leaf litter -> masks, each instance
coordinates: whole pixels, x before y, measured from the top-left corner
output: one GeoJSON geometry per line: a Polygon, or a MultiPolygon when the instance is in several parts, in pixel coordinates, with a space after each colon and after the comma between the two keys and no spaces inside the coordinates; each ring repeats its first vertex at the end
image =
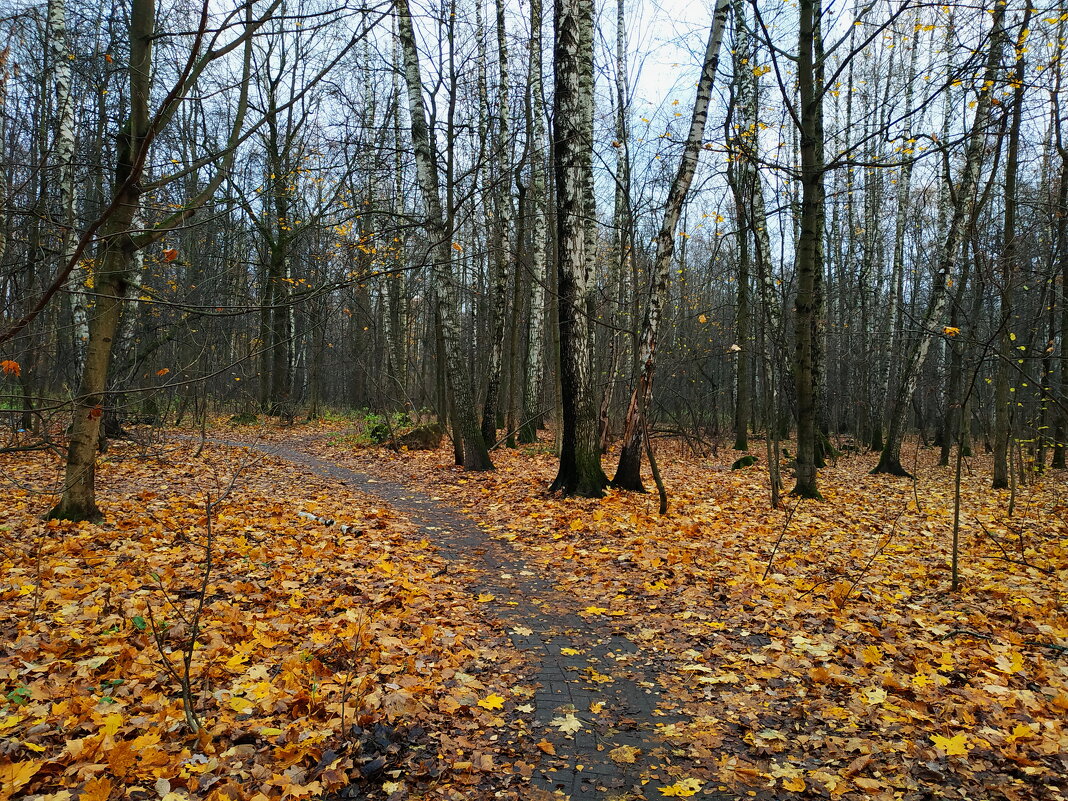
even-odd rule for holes
{"type": "MultiPolygon", "coordinates": [[[[431,543],[376,499],[336,487],[300,467],[276,460],[240,469],[233,450],[209,446],[202,460],[183,443],[156,458],[117,444],[100,469],[109,523],[101,526],[40,523],[46,500],[28,490],[55,482],[56,466],[40,456],[5,456],[6,474],[19,480],[0,516],[4,553],[0,734],[0,779],[13,797],[276,799],[325,796],[353,785],[380,798],[534,798],[523,784],[538,756],[560,748],[528,730],[522,665],[479,599],[451,575],[431,543]],[[204,495],[224,489],[233,472],[243,472],[216,516],[218,555],[193,670],[205,730],[195,737],[183,727],[182,703],[150,636],[164,621],[164,642],[177,652],[203,565],[204,495]]],[[[962,592],[949,594],[947,566],[953,498],[949,475],[921,453],[919,486],[868,473],[871,459],[856,455],[820,472],[826,503],[771,510],[761,470],[726,471],[716,462],[676,453],[662,458],[673,511],[661,519],[652,496],[612,492],[600,500],[554,498],[545,492],[556,462],[544,449],[495,452],[497,472],[473,476],[450,467],[447,453],[358,450],[320,426],[303,446],[364,472],[393,477],[453,503],[555,580],[573,615],[602,619],[635,644],[677,721],[658,730],[675,763],[651,778],[660,796],[724,793],[757,798],[994,798],[1053,801],[1068,794],[1068,615],[1068,531],[1063,474],[1052,472],[1022,490],[1015,517],[1005,516],[1006,497],[989,490],[979,459],[963,488],[962,592]]],[[[591,687],[612,679],[604,665],[584,674],[591,687]]],[[[635,754],[615,749],[610,757],[622,766],[635,754]]],[[[554,728],[573,728],[573,714],[554,721],[554,728]]],[[[268,430],[270,439],[292,438],[293,431],[268,430]]]]}

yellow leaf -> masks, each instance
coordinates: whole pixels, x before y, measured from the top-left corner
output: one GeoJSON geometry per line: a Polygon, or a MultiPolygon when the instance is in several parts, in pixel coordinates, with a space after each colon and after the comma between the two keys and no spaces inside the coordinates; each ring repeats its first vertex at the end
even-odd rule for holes
{"type": "Polygon", "coordinates": [[[863,649],[861,655],[864,662],[869,665],[876,664],[882,661],[883,655],[879,648],[873,645],[869,645],[863,649]]]}
{"type": "Polygon", "coordinates": [[[594,714],[598,714],[603,710],[605,706],[605,702],[601,701],[594,701],[589,704],[589,711],[594,714]]]}
{"type": "Polygon", "coordinates": [[[806,789],[806,784],[802,776],[799,775],[787,780],[784,780],[782,784],[783,788],[794,792],[804,792],[806,789]]]}
{"type": "Polygon", "coordinates": [[[490,593],[480,593],[477,598],[478,603],[487,603],[495,600],[495,596],[490,593]]]}
{"type": "Polygon", "coordinates": [[[9,798],[16,791],[26,785],[44,763],[43,761],[25,761],[27,762],[0,763],[0,793],[4,793],[0,797],[9,798]]]}
{"type": "Polygon", "coordinates": [[[271,727],[264,727],[259,730],[260,736],[277,736],[282,734],[283,730],[279,728],[271,727]]]}
{"type": "Polygon", "coordinates": [[[123,721],[122,714],[115,714],[107,715],[101,728],[101,732],[106,735],[113,735],[117,732],[123,721]]]}
{"type": "Polygon", "coordinates": [[[872,705],[881,704],[887,699],[887,690],[880,688],[869,688],[865,691],[864,696],[865,702],[872,705]]]}
{"type": "Polygon", "coordinates": [[[254,706],[250,701],[243,697],[232,697],[229,701],[229,707],[239,714],[246,714],[252,710],[254,706]]]}
{"type": "Polygon", "coordinates": [[[544,754],[555,755],[556,753],[555,748],[553,744],[544,739],[538,743],[537,742],[537,746],[544,754]]]}
{"type": "Polygon", "coordinates": [[[609,751],[609,758],[613,761],[620,764],[634,764],[637,756],[641,753],[639,748],[632,746],[623,745],[609,751]]]}
{"type": "Polygon", "coordinates": [[[954,337],[960,334],[960,327],[947,326],[943,328],[943,334],[949,337],[954,337]]]}
{"type": "Polygon", "coordinates": [[[1023,739],[1028,739],[1035,736],[1035,730],[1029,724],[1017,724],[1012,733],[1006,737],[1006,742],[1013,743],[1023,739]]]}
{"type": "Polygon", "coordinates": [[[478,706],[488,710],[499,710],[503,708],[503,703],[505,699],[501,696],[497,694],[491,694],[490,696],[478,701],[478,706]]]}
{"type": "Polygon", "coordinates": [[[577,649],[569,647],[562,647],[560,651],[562,655],[571,656],[580,655],[581,651],[577,649]]]}
{"type": "Polygon", "coordinates": [[[588,614],[604,614],[610,611],[606,608],[595,606],[590,606],[582,610],[588,614]]]}
{"type": "Polygon", "coordinates": [[[936,747],[944,751],[947,756],[967,756],[967,736],[962,733],[953,737],[948,738],[933,734],[930,738],[936,747]]]}
{"type": "Polygon", "coordinates": [[[698,320],[701,324],[707,323],[707,319],[706,315],[703,314],[699,315],[698,320]]]}
{"type": "Polygon", "coordinates": [[[666,797],[688,797],[696,795],[700,790],[703,785],[702,781],[692,778],[686,778],[678,781],[672,785],[659,788],[660,793],[666,797]]]}

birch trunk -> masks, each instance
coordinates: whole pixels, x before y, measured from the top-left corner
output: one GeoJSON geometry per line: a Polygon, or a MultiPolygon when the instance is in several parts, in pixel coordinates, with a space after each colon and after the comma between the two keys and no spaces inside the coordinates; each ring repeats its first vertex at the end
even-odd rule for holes
{"type": "MultiPolygon", "coordinates": [[[[57,218],[60,228],[59,256],[60,264],[64,265],[70,261],[78,244],[74,232],[74,151],[75,147],[74,106],[72,95],[72,65],[66,25],[66,0],[51,0],[48,4],[48,34],[55,78],[55,98],[57,121],[55,149],[57,181],[57,218]]],[[[84,361],[88,330],[87,301],[85,289],[86,271],[84,266],[78,265],[71,273],[66,286],[72,312],[73,354],[75,365],[75,377],[80,376],[84,361]]]]}
{"type": "Polygon", "coordinates": [[[528,134],[530,138],[531,167],[530,186],[527,202],[530,215],[530,259],[531,273],[529,307],[529,323],[527,331],[527,358],[523,397],[523,423],[518,437],[521,443],[535,442],[541,413],[545,338],[544,322],[548,277],[547,273],[546,172],[545,168],[546,138],[543,98],[542,57],[542,43],[543,9],[542,0],[531,0],[531,35],[529,51],[528,134]]]}
{"type": "Polygon", "coordinates": [[[590,258],[589,193],[592,182],[590,123],[593,105],[592,46],[593,5],[589,0],[555,0],[555,78],[553,139],[556,201],[558,301],[562,419],[559,469],[549,491],[599,498],[608,482],[601,467],[596,410],[592,390],[590,330],[586,307],[592,262],[590,258]]]}
{"type": "Polygon", "coordinates": [[[452,395],[452,406],[463,450],[462,459],[464,468],[474,470],[491,470],[493,466],[480,428],[462,348],[458,304],[452,266],[452,251],[440,197],[439,179],[431,146],[429,129],[423,104],[421,74],[413,27],[407,0],[395,0],[398,17],[398,32],[404,63],[413,145],[415,152],[417,178],[427,211],[426,226],[431,245],[432,268],[440,315],[443,344],[448,371],[448,385],[452,395]]]}
{"type": "Polygon", "coordinates": [[[631,395],[624,426],[623,443],[617,470],[612,482],[613,486],[636,491],[644,491],[640,473],[641,469],[644,429],[643,421],[651,401],[657,343],[674,250],[677,224],[695,172],[703,142],[709,103],[720,56],[720,51],[731,0],[718,0],[710,29],[688,134],[681,160],[669,191],[663,218],[657,238],[656,252],[648,299],[643,320],[639,356],[639,377],[631,395]]]}
{"type": "MultiPolygon", "coordinates": [[[[496,204],[497,245],[494,255],[494,274],[492,290],[492,313],[487,392],[482,421],[482,435],[487,445],[495,443],[502,369],[502,361],[505,338],[505,321],[508,266],[515,260],[512,246],[513,210],[510,188],[511,184],[511,131],[508,59],[504,7],[504,0],[496,0],[496,18],[499,76],[499,89],[495,159],[498,174],[495,188],[496,204]]],[[[517,282],[519,272],[514,270],[517,282]]]]}
{"type": "Polygon", "coordinates": [[[1012,85],[1014,89],[1006,157],[1004,189],[1003,245],[1001,263],[1001,351],[995,376],[993,477],[992,488],[1009,488],[1009,460],[1011,429],[1011,413],[1010,360],[1014,351],[1013,294],[1017,269],[1017,237],[1016,228],[1018,165],[1024,94],[1026,36],[1032,11],[1029,3],[1025,5],[1020,27],[1021,31],[1016,44],[1016,60],[1012,85]]]}
{"type": "Polygon", "coordinates": [[[984,136],[990,122],[993,90],[999,68],[1005,39],[1004,26],[1005,4],[995,1],[989,45],[982,83],[978,96],[960,181],[951,215],[940,251],[930,299],[919,326],[919,332],[909,346],[901,363],[900,379],[890,411],[886,441],[874,473],[886,473],[906,477],[911,476],[900,463],[900,453],[912,397],[933,338],[938,332],[937,325],[945,310],[948,299],[948,283],[958,264],[962,241],[975,207],[975,196],[983,154],[985,149],[984,136]]]}
{"type": "Polygon", "coordinates": [[[102,516],[95,502],[95,463],[113,340],[118,330],[136,245],[131,233],[140,197],[140,173],[144,160],[141,153],[148,130],[150,81],[155,0],[133,0],[130,21],[130,115],[127,125],[119,136],[116,169],[116,186],[120,188],[115,209],[101,230],[101,246],[96,262],[94,286],[97,298],[89,328],[89,337],[78,392],[66,465],[64,488],[61,500],[49,513],[49,517],[72,520],[100,520],[102,516]]]}

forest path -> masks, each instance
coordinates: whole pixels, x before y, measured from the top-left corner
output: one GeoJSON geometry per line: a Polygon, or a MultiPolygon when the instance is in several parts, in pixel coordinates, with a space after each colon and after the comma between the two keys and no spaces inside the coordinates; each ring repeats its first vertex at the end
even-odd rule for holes
{"type": "MultiPolygon", "coordinates": [[[[271,443],[215,440],[220,444],[252,448],[302,466],[317,474],[378,497],[412,522],[466,581],[472,594],[489,599],[483,607],[502,622],[514,647],[524,654],[538,690],[529,702],[534,706],[532,736],[543,742],[541,760],[530,779],[534,787],[546,792],[544,798],[570,797],[571,801],[632,801],[664,798],[659,788],[675,782],[666,769],[670,766],[684,768],[687,761],[659,738],[658,729],[679,720],[675,705],[658,694],[654,655],[642,651],[631,637],[629,620],[579,616],[578,598],[557,588],[543,570],[533,568],[515,546],[495,539],[448,503],[398,482],[377,478],[306,451],[315,438],[271,443]]],[[[704,790],[702,798],[734,799],[732,795],[704,790]]]]}

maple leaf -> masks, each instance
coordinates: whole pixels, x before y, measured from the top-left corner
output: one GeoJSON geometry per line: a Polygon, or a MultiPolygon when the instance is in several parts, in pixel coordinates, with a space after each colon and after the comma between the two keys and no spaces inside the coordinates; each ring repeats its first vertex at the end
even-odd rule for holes
{"type": "Polygon", "coordinates": [[[943,329],[943,334],[948,337],[954,337],[960,334],[961,330],[959,327],[949,326],[945,326],[943,329]]]}
{"type": "Polygon", "coordinates": [[[1014,728],[1012,733],[1006,736],[1006,742],[1013,743],[1017,741],[1034,737],[1036,733],[1034,728],[1028,724],[1017,724],[1014,728]]]}
{"type": "Polygon", "coordinates": [[[557,727],[562,733],[571,734],[581,730],[583,722],[572,713],[567,713],[566,715],[556,717],[550,721],[550,725],[557,727]]]}
{"type": "Polygon", "coordinates": [[[18,377],[21,375],[21,368],[18,362],[11,360],[0,361],[0,370],[2,370],[3,374],[12,374],[18,377]]]}
{"type": "Polygon", "coordinates": [[[702,788],[704,782],[694,778],[682,779],[669,786],[658,788],[660,793],[666,797],[688,797],[696,795],[702,788]]]}
{"type": "Polygon", "coordinates": [[[485,698],[478,701],[478,706],[488,710],[498,710],[503,709],[503,704],[505,700],[503,697],[494,693],[485,698]]]}
{"type": "Polygon", "coordinates": [[[938,735],[932,735],[930,738],[936,747],[944,751],[947,756],[967,756],[968,752],[967,748],[968,744],[967,736],[962,733],[949,738],[938,735]]]}
{"type": "Polygon", "coordinates": [[[536,744],[537,748],[547,755],[555,755],[556,753],[555,746],[543,738],[541,741],[536,744]]]}
{"type": "Polygon", "coordinates": [[[883,703],[886,699],[888,695],[887,691],[882,688],[873,687],[865,690],[864,695],[865,702],[870,705],[877,705],[883,703]]]}
{"type": "Polygon", "coordinates": [[[636,758],[641,752],[639,748],[633,746],[623,745],[609,751],[609,758],[613,761],[622,764],[632,764],[636,762],[636,758]]]}
{"type": "Polygon", "coordinates": [[[794,792],[804,792],[806,789],[806,784],[804,778],[799,775],[788,779],[784,779],[782,785],[783,788],[794,792]]]}
{"type": "Polygon", "coordinates": [[[112,790],[112,783],[106,776],[88,780],[83,787],[79,801],[108,801],[112,790]]]}
{"type": "MultiPolygon", "coordinates": [[[[0,762],[0,793],[13,793],[28,783],[44,763],[43,761],[27,761],[25,762],[0,762]]],[[[8,794],[3,797],[10,797],[8,794]]]]}
{"type": "Polygon", "coordinates": [[[865,664],[871,665],[880,663],[883,658],[883,654],[877,646],[873,645],[869,645],[864,648],[861,653],[861,656],[865,664]]]}

